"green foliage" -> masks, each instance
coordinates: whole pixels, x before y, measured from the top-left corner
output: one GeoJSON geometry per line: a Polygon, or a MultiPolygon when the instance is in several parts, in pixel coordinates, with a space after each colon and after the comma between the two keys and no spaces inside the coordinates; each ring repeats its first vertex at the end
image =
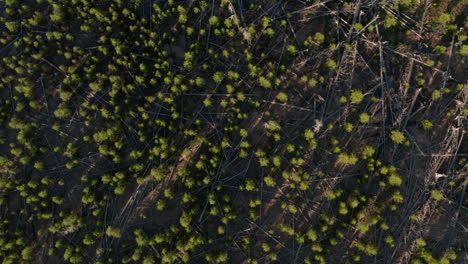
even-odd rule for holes
{"type": "Polygon", "coordinates": [[[273,120],[269,120],[271,121],[268,121],[267,126],[268,130],[272,131],[273,132],[277,131],[281,131],[281,127],[279,123],[273,120]]]}
{"type": "Polygon", "coordinates": [[[270,252],[271,248],[267,243],[262,243],[262,248],[264,252],[270,252]]]}
{"type": "Polygon", "coordinates": [[[306,234],[306,237],[310,240],[312,241],[316,241],[318,239],[318,235],[317,234],[313,229],[309,229],[306,234]]]}
{"type": "Polygon", "coordinates": [[[206,98],[203,102],[203,103],[205,107],[209,107],[212,106],[212,101],[210,97],[206,98]]]}
{"type": "Polygon", "coordinates": [[[353,27],[356,31],[361,31],[359,30],[363,29],[363,25],[360,23],[355,23],[353,27]]]}
{"type": "Polygon", "coordinates": [[[209,18],[209,23],[211,26],[215,26],[215,27],[220,25],[219,18],[217,16],[213,16],[209,18]]]}
{"type": "Polygon", "coordinates": [[[267,88],[268,89],[272,87],[272,85],[270,81],[264,77],[262,76],[260,76],[258,80],[261,87],[262,86],[263,88],[267,88]]]}
{"type": "Polygon", "coordinates": [[[357,244],[357,248],[362,251],[366,254],[370,256],[373,256],[377,254],[378,249],[374,244],[368,243],[358,242],[357,244]]]}
{"type": "Polygon", "coordinates": [[[339,99],[339,103],[341,104],[345,104],[347,102],[347,98],[345,96],[341,96],[339,99]]]}
{"type": "Polygon", "coordinates": [[[86,234],[83,240],[83,244],[88,245],[92,245],[96,242],[95,241],[89,234],[86,234]]]}
{"type": "Polygon", "coordinates": [[[4,23],[6,24],[5,25],[7,29],[11,32],[18,32],[20,28],[20,23],[16,21],[8,21],[4,23]]]}
{"type": "Polygon", "coordinates": [[[323,34],[320,32],[316,32],[314,36],[314,41],[318,44],[320,45],[321,44],[325,41],[325,37],[324,34],[323,34]]]}
{"type": "MultiPolygon", "coordinates": [[[[404,198],[400,191],[399,192],[398,190],[394,192],[391,197],[391,200],[397,203],[402,203],[404,199],[404,198]]],[[[391,186],[392,185],[397,185],[397,186],[401,184],[401,181],[396,178],[391,180],[396,182],[392,182],[391,186]]]]}
{"type": "Polygon", "coordinates": [[[437,21],[437,23],[445,25],[451,23],[452,19],[451,15],[448,13],[441,13],[439,17],[438,17],[436,21],[437,21]]]}
{"type": "Polygon", "coordinates": [[[411,7],[412,3],[413,5],[414,0],[401,0],[400,3],[401,6],[406,8],[411,7]]]}
{"type": "Polygon", "coordinates": [[[350,96],[350,100],[351,102],[356,104],[360,103],[364,99],[364,95],[363,94],[360,90],[354,89],[352,89],[350,96]]]}
{"type": "MultiPolygon", "coordinates": [[[[97,4],[90,0],[34,1],[5,0],[0,17],[3,27],[0,45],[2,50],[0,88],[3,92],[0,101],[0,147],[3,151],[0,157],[0,258],[5,264],[41,262],[45,252],[61,263],[173,263],[210,262],[270,263],[289,262],[288,247],[295,242],[303,252],[292,257],[296,263],[325,263],[338,245],[350,262],[363,263],[395,246],[395,239],[389,235],[397,226],[403,203],[425,194],[435,200],[443,199],[447,189],[416,188],[410,196],[402,184],[406,177],[405,161],[411,158],[412,148],[399,148],[396,144],[408,145],[412,134],[423,152],[436,143],[417,139],[428,137],[437,140],[443,126],[431,123],[440,120],[457,128],[464,113],[462,61],[468,52],[461,14],[458,1],[435,3],[426,8],[413,0],[394,1],[376,9],[362,4],[357,21],[352,14],[354,3],[343,1],[327,4],[327,12],[340,13],[340,23],[351,36],[335,35],[333,16],[314,17],[324,6],[278,5],[277,1],[214,1],[169,1],[118,0],[97,4]],[[415,106],[431,106],[430,111],[401,112],[417,121],[422,134],[418,136],[411,121],[406,128],[394,114],[403,109],[397,100],[409,103],[418,88],[422,89],[415,106]],[[420,18],[425,11],[424,39],[432,39],[430,47],[417,49],[415,24],[405,18],[420,18]],[[260,232],[239,232],[245,222],[275,223],[260,232]],[[450,54],[450,76],[434,75],[434,70],[447,68],[449,50],[450,54]],[[231,256],[228,248],[234,241],[240,251],[231,256]],[[380,136],[386,133],[395,143],[382,142],[380,136]],[[19,227],[37,226],[33,235],[19,227]],[[405,85],[401,87],[378,86],[385,83],[405,85]],[[408,63],[414,54],[420,63],[408,63]],[[384,58],[380,56],[378,43],[382,44],[384,58]]],[[[434,257],[424,244],[417,241],[413,262],[446,264],[457,258],[453,250],[434,257]]],[[[449,174],[459,174],[465,159],[456,159],[449,174]]],[[[452,188],[460,182],[455,179],[440,187],[452,188]]],[[[427,163],[432,157],[421,156],[419,161],[427,163]]],[[[419,212],[413,210],[411,219],[418,220],[419,212]]],[[[401,259],[402,248],[395,253],[394,259],[401,259]]],[[[446,153],[458,157],[453,150],[446,153]]]]}
{"type": "Polygon", "coordinates": [[[283,92],[280,92],[276,97],[279,101],[283,103],[287,102],[288,98],[287,94],[283,92]]]}
{"type": "Polygon", "coordinates": [[[107,227],[106,231],[106,235],[112,237],[116,238],[120,238],[121,237],[121,233],[119,228],[117,227],[110,226],[108,227],[107,227]]]}
{"type": "Polygon", "coordinates": [[[155,179],[159,181],[163,179],[163,178],[166,174],[167,173],[163,166],[156,168],[152,168],[150,172],[150,175],[155,178],[155,179]]]}
{"type": "Polygon", "coordinates": [[[45,170],[45,166],[44,162],[40,161],[34,163],[34,168],[41,171],[45,170]]]}
{"type": "Polygon", "coordinates": [[[220,72],[216,72],[213,76],[213,80],[217,83],[221,83],[221,81],[222,81],[224,77],[224,73],[220,72]]]}
{"type": "Polygon", "coordinates": [[[441,96],[441,92],[438,90],[434,90],[431,96],[432,100],[436,100],[440,98],[441,96]]]}
{"type": "Polygon", "coordinates": [[[273,165],[277,167],[280,167],[281,163],[281,157],[277,155],[275,155],[274,157],[273,155],[272,162],[273,160],[273,165]]]}
{"type": "Polygon", "coordinates": [[[433,125],[431,121],[427,120],[423,120],[422,122],[421,120],[421,126],[423,129],[424,130],[429,130],[433,128],[433,125]]]}
{"type": "Polygon", "coordinates": [[[29,247],[25,247],[21,252],[21,256],[23,260],[28,261],[33,260],[34,256],[33,257],[34,249],[34,248],[30,246],[29,247]]]}
{"type": "Polygon", "coordinates": [[[163,263],[173,263],[177,260],[178,256],[176,251],[169,251],[165,249],[165,250],[162,251],[162,259],[163,263]]]}
{"type": "Polygon", "coordinates": [[[384,28],[388,29],[389,28],[395,27],[398,23],[398,22],[397,18],[392,15],[388,14],[387,14],[383,23],[384,24],[384,28]]]}
{"type": "Polygon", "coordinates": [[[435,189],[431,191],[431,198],[432,198],[437,201],[441,200],[443,197],[443,193],[440,191],[436,189],[435,189]]]}
{"type": "Polygon", "coordinates": [[[187,15],[185,14],[180,14],[178,20],[181,24],[183,24],[187,23],[188,19],[187,15]]]}
{"type": "Polygon", "coordinates": [[[263,16],[261,20],[261,23],[263,28],[267,28],[270,24],[270,20],[271,21],[269,17],[267,16],[263,16]]]}
{"type": "Polygon", "coordinates": [[[313,140],[315,138],[315,134],[313,130],[311,129],[306,129],[304,133],[304,138],[308,141],[313,140]]]}
{"type": "Polygon", "coordinates": [[[362,155],[364,159],[368,159],[372,157],[375,153],[375,149],[371,146],[369,145],[365,145],[362,150],[362,155]]]}
{"type": "Polygon", "coordinates": [[[396,173],[392,173],[389,177],[389,184],[395,186],[400,186],[402,182],[402,181],[401,177],[397,174],[396,173]]]}
{"type": "Polygon", "coordinates": [[[343,126],[345,131],[349,133],[352,132],[352,131],[354,127],[352,123],[346,122],[343,126]]]}
{"type": "Polygon", "coordinates": [[[392,141],[398,144],[404,144],[406,140],[406,139],[405,135],[401,132],[396,130],[392,130],[390,134],[390,137],[392,141]]]}
{"type": "Polygon", "coordinates": [[[163,200],[161,199],[157,201],[156,204],[156,208],[159,212],[160,211],[164,210],[166,206],[166,202],[163,200]]]}
{"type": "MultiPolygon", "coordinates": [[[[145,256],[142,263],[145,264],[155,264],[156,262],[156,261],[153,256],[149,255],[147,256],[145,256]]],[[[166,259],[168,258],[167,254],[166,256],[165,254],[166,259]]],[[[166,263],[170,263],[172,262],[168,262],[166,263]]]]}
{"type": "Polygon", "coordinates": [[[447,250],[446,255],[449,260],[456,260],[457,256],[455,251],[451,248],[447,250]]]}
{"type": "Polygon", "coordinates": [[[317,146],[317,142],[315,138],[315,134],[313,130],[311,129],[306,129],[304,132],[304,137],[309,144],[309,150],[313,150],[316,149],[317,146]]]}
{"type": "Polygon", "coordinates": [[[311,249],[312,251],[317,252],[321,252],[323,251],[323,247],[318,243],[314,243],[313,245],[312,243],[311,249]]]}
{"type": "Polygon", "coordinates": [[[329,58],[325,63],[325,66],[330,69],[332,70],[336,70],[337,69],[337,65],[335,61],[333,59],[329,58]]]}
{"type": "Polygon", "coordinates": [[[346,165],[355,165],[358,161],[358,157],[354,154],[340,153],[338,156],[338,160],[337,160],[339,164],[346,165]]]}
{"type": "Polygon", "coordinates": [[[366,113],[360,113],[359,116],[359,121],[364,124],[369,122],[370,118],[370,116],[366,113]]]}
{"type": "Polygon", "coordinates": [[[297,48],[293,45],[288,45],[287,48],[288,53],[292,55],[296,54],[297,52],[297,48]]]}
{"type": "Polygon", "coordinates": [[[395,246],[394,244],[394,240],[392,236],[390,235],[388,235],[384,238],[385,244],[386,242],[389,246],[393,247],[395,246]]]}
{"type": "Polygon", "coordinates": [[[458,53],[463,56],[468,56],[468,45],[461,45],[460,49],[459,49],[458,53]]]}
{"type": "Polygon", "coordinates": [[[181,217],[180,217],[179,221],[182,227],[186,228],[187,229],[191,228],[190,227],[190,224],[192,220],[192,216],[187,212],[183,212],[181,217]]]}
{"type": "Polygon", "coordinates": [[[247,179],[245,185],[245,190],[249,191],[253,191],[255,188],[255,184],[252,179],[247,179]]]}
{"type": "Polygon", "coordinates": [[[264,32],[263,32],[266,36],[271,38],[272,37],[275,35],[275,31],[271,28],[267,28],[267,30],[266,28],[264,32]]]}
{"type": "Polygon", "coordinates": [[[308,82],[307,83],[309,87],[314,88],[317,84],[317,80],[313,79],[315,78],[310,78],[308,82]]]}
{"type": "Polygon", "coordinates": [[[64,119],[67,118],[71,117],[72,112],[71,111],[67,104],[63,103],[60,103],[56,110],[54,111],[54,115],[58,118],[64,119]]]}
{"type": "Polygon", "coordinates": [[[425,239],[419,238],[415,240],[417,241],[416,242],[417,246],[421,247],[426,246],[426,242],[423,240],[425,239]]]}
{"type": "Polygon", "coordinates": [[[5,2],[8,7],[13,7],[19,4],[20,3],[19,0],[6,0],[5,2]]]}
{"type": "Polygon", "coordinates": [[[271,176],[266,176],[265,178],[264,176],[264,181],[267,186],[272,187],[276,186],[276,183],[273,177],[271,176]]]}
{"type": "Polygon", "coordinates": [[[57,4],[52,4],[53,9],[51,14],[50,15],[51,21],[56,22],[61,22],[64,20],[65,16],[64,8],[61,5],[57,4]]]}
{"type": "Polygon", "coordinates": [[[446,52],[447,48],[447,47],[441,45],[437,45],[434,49],[434,51],[438,54],[442,54],[446,52]]]}

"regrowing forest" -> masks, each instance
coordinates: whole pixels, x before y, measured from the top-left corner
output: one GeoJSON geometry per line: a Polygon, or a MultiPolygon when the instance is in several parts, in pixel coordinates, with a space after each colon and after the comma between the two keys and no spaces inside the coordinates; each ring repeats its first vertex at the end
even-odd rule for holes
{"type": "Polygon", "coordinates": [[[446,264],[468,262],[468,179],[467,100],[468,60],[467,1],[461,0],[39,0],[0,0],[0,264],[111,263],[159,263],[320,264],[377,263],[446,264]]]}

